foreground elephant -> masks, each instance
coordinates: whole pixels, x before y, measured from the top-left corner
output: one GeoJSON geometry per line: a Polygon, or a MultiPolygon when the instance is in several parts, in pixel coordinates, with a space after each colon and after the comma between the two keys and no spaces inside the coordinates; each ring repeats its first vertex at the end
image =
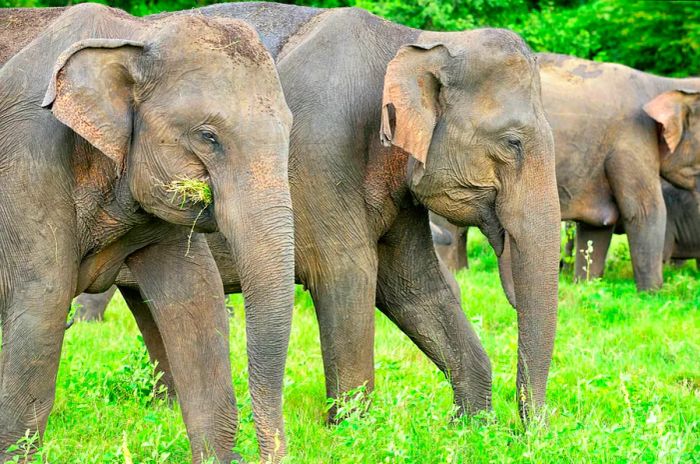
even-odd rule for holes
{"type": "Polygon", "coordinates": [[[223,463],[239,457],[232,450],[237,429],[236,405],[231,383],[227,321],[221,281],[203,236],[189,231],[222,231],[238,264],[246,302],[251,394],[263,454],[274,454],[282,441],[281,388],[293,302],[293,221],[287,178],[287,160],[291,115],[285,103],[274,64],[252,28],[240,21],[186,15],[147,22],[102,6],[85,4],[69,9],[0,69],[0,187],[2,194],[0,226],[0,319],[2,323],[2,351],[0,355],[0,463],[12,458],[5,450],[28,431],[43,433],[54,400],[56,376],[68,309],[75,294],[107,290],[125,263],[151,305],[140,316],[139,324],[156,325],[179,397],[195,463],[213,453],[223,463]],[[213,203],[192,197],[181,189],[184,180],[198,180],[213,203]]]}
{"type": "MultiPolygon", "coordinates": [[[[537,66],[531,52],[517,35],[507,31],[490,29],[453,33],[422,32],[390,23],[359,9],[317,9],[266,3],[216,5],[198,10],[208,16],[240,17],[255,25],[276,61],[288,103],[294,115],[290,155],[290,182],[294,207],[297,279],[310,290],[318,316],[328,396],[334,398],[365,383],[370,390],[374,380],[373,342],[375,305],[400,327],[451,380],[458,409],[470,413],[491,408],[491,370],[488,358],[455,297],[433,250],[427,208],[459,224],[479,224],[499,255],[505,244],[511,244],[518,309],[519,338],[517,387],[522,415],[543,405],[556,325],[558,272],[559,214],[551,133],[542,109],[537,66]]],[[[226,251],[222,237],[208,238],[228,292],[239,291],[239,269],[226,251]]],[[[143,335],[151,353],[161,353],[157,334],[143,335]]],[[[124,274],[119,282],[132,294],[130,278],[124,274]]]]}
{"type": "MultiPolygon", "coordinates": [[[[689,190],[700,190],[700,78],[674,79],[655,76],[616,64],[598,63],[561,55],[539,54],[544,106],[554,134],[556,151],[556,169],[562,219],[577,221],[577,250],[587,250],[587,240],[593,240],[591,270],[603,264],[606,239],[617,222],[625,222],[637,286],[640,290],[656,289],[662,285],[662,262],[666,214],[659,175],[678,187],[689,190]]],[[[585,278],[586,259],[583,252],[576,253],[576,278],[585,278]]],[[[449,265],[454,262],[445,254],[449,265]]]]}

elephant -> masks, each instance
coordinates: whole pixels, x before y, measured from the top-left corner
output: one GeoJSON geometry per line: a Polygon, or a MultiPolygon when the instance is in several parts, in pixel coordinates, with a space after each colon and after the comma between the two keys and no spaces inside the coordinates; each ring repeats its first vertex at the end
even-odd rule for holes
{"type": "Polygon", "coordinates": [[[663,184],[663,193],[667,209],[667,221],[664,250],[664,262],[671,262],[695,259],[696,269],[700,270],[700,194],[696,192],[689,192],[684,189],[679,189],[668,183],[663,184]]]}
{"type": "Polygon", "coordinates": [[[577,236],[575,266],[577,279],[583,278],[596,267],[602,268],[607,239],[616,223],[624,222],[629,241],[636,284],[639,290],[654,290],[662,285],[662,264],[666,211],[661,184],[662,177],[677,187],[692,191],[700,189],[700,78],[668,78],[651,75],[619,64],[593,62],[569,56],[544,53],[538,53],[544,108],[555,137],[556,171],[562,219],[577,221],[577,236]],[[593,242],[589,257],[593,260],[586,263],[587,239],[593,242]]]}
{"type": "MultiPolygon", "coordinates": [[[[556,327],[560,219],[556,189],[553,139],[542,108],[538,69],[533,54],[518,35],[507,30],[485,29],[461,32],[425,32],[397,25],[357,8],[320,9],[271,3],[232,3],[199,8],[204,16],[241,18],[255,26],[276,62],[285,95],[293,114],[289,170],[294,215],[296,279],[310,291],[319,323],[327,396],[333,400],[364,384],[369,392],[374,386],[373,338],[375,304],[450,378],[458,413],[474,413],[491,408],[491,365],[454,292],[454,278],[441,266],[432,245],[428,211],[434,211],[459,224],[477,224],[498,254],[510,244],[518,305],[518,393],[520,415],[525,420],[543,407],[556,327]]],[[[221,235],[211,234],[207,240],[220,270],[226,293],[240,291],[239,271],[221,235]]],[[[123,270],[117,280],[129,304],[140,304],[136,282],[123,270]]],[[[143,335],[150,352],[165,367],[157,333],[143,335]]],[[[327,419],[334,421],[337,410],[331,406],[327,419]]]]}
{"type": "Polygon", "coordinates": [[[202,232],[220,231],[240,272],[241,289],[246,297],[250,387],[261,453],[267,457],[284,453],[281,392],[294,297],[294,238],[288,175],[288,153],[292,119],[273,60],[251,27],[241,20],[187,15],[145,21],[99,4],[80,4],[65,10],[24,48],[13,52],[0,70],[0,263],[0,320],[2,324],[2,350],[0,354],[0,463],[13,459],[8,448],[27,432],[43,434],[55,397],[56,375],[71,298],[83,292],[100,292],[112,286],[122,265],[128,268],[150,306],[136,315],[140,328],[156,327],[179,398],[195,463],[212,455],[223,463],[241,458],[233,450],[238,425],[229,358],[228,329],[222,282],[202,232]]]}
{"type": "MultiPolygon", "coordinates": [[[[695,260],[697,268],[697,262],[700,257],[700,194],[676,187],[662,179],[662,189],[666,210],[666,225],[663,256],[663,262],[679,264],[686,260],[695,260]]],[[[593,251],[594,255],[590,265],[589,278],[599,278],[603,276],[606,259],[613,233],[620,234],[625,233],[624,223],[618,223],[615,227],[604,229],[608,234],[599,233],[594,236],[588,235],[588,230],[577,230],[576,237],[569,237],[566,244],[565,256],[573,256],[574,242],[583,243],[597,239],[596,245],[593,251]]]]}

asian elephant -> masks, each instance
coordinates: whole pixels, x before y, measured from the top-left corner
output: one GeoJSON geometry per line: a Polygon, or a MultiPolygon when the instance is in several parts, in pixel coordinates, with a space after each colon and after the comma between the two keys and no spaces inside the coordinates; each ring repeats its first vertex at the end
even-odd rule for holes
{"type": "MultiPolygon", "coordinates": [[[[663,263],[675,262],[696,259],[696,265],[700,256],[700,193],[678,188],[662,179],[662,189],[666,210],[666,225],[663,256],[663,263]]],[[[594,236],[588,235],[588,230],[580,228],[577,230],[576,237],[568,239],[565,255],[573,256],[574,241],[585,244],[590,240],[597,239],[594,261],[591,263],[590,278],[601,278],[604,272],[605,262],[613,233],[624,234],[625,230],[624,223],[620,222],[615,227],[606,229],[606,233],[601,232],[594,236]]]]}
{"type": "MultiPolygon", "coordinates": [[[[545,110],[554,130],[557,165],[557,181],[563,219],[578,221],[578,230],[584,230],[593,241],[593,254],[603,246],[597,246],[598,237],[620,220],[625,223],[637,286],[640,290],[652,290],[662,285],[662,262],[666,214],[659,175],[678,187],[690,190],[700,189],[700,78],[674,79],[655,76],[616,64],[596,63],[560,55],[539,54],[545,110]]],[[[575,268],[578,278],[585,277],[583,253],[577,251],[575,268]]],[[[575,250],[587,249],[586,242],[577,241],[575,250]]],[[[596,266],[596,255],[591,265],[596,266]]]]}
{"type": "Polygon", "coordinates": [[[224,463],[240,457],[232,451],[238,426],[229,360],[228,329],[222,284],[203,235],[190,233],[220,231],[239,270],[242,290],[246,296],[250,387],[261,450],[266,457],[284,451],[281,390],[294,296],[293,225],[287,166],[291,117],[273,61],[252,28],[242,21],[188,14],[148,22],[100,5],[84,4],[69,8],[0,69],[0,262],[0,319],[2,323],[2,350],[0,354],[0,463],[13,458],[7,449],[28,431],[43,434],[54,399],[56,376],[68,309],[75,294],[109,289],[124,263],[151,304],[136,315],[141,330],[156,329],[179,397],[195,463],[213,455],[224,463]],[[199,197],[181,188],[184,182],[198,186],[199,197]]]}
{"type": "Polygon", "coordinates": [[[667,222],[664,249],[664,261],[668,262],[695,259],[697,269],[700,270],[700,192],[689,192],[684,189],[679,189],[668,183],[664,182],[663,187],[663,193],[667,209],[667,222]]]}
{"type": "Polygon", "coordinates": [[[589,275],[601,274],[607,243],[615,223],[624,222],[628,237],[637,287],[641,290],[651,290],[662,286],[662,262],[666,216],[660,176],[683,190],[700,190],[700,78],[675,79],[656,76],[616,64],[592,62],[568,56],[538,53],[545,112],[553,130],[556,150],[556,171],[562,219],[577,221],[578,238],[575,250],[586,250],[588,239],[593,242],[588,265],[583,252],[576,252],[576,278],[585,278],[584,266],[589,266],[589,275]]]}
{"type": "MultiPolygon", "coordinates": [[[[510,244],[518,306],[519,339],[517,388],[522,417],[543,406],[556,326],[558,271],[559,215],[552,136],[542,108],[537,63],[522,39],[510,31],[491,29],[447,33],[425,32],[398,26],[357,8],[319,9],[268,3],[237,3],[211,6],[198,10],[206,16],[242,18],[255,26],[276,62],[287,101],[293,113],[289,174],[294,210],[297,281],[310,289],[318,316],[328,396],[334,399],[363,384],[372,390],[374,378],[373,345],[375,305],[400,327],[451,380],[455,403],[463,414],[491,408],[491,367],[487,356],[450,286],[455,281],[441,266],[432,246],[428,210],[434,211],[459,224],[478,224],[498,254],[510,244]]],[[[215,234],[208,238],[228,293],[239,291],[239,269],[221,237],[215,234]]],[[[136,283],[125,271],[117,282],[131,294],[136,283]]],[[[151,353],[160,353],[158,337],[143,335],[151,353]]]]}

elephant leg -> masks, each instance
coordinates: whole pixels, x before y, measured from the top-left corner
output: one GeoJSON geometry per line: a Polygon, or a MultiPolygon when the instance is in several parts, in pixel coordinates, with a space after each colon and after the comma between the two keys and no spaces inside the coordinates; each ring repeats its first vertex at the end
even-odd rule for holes
{"type": "Polygon", "coordinates": [[[578,281],[601,278],[604,272],[606,258],[611,241],[613,233],[614,226],[602,227],[597,227],[581,222],[576,222],[577,226],[575,240],[575,280],[578,281]]]}
{"type": "Polygon", "coordinates": [[[132,313],[142,335],[152,363],[157,364],[157,369],[162,375],[159,380],[159,385],[166,387],[168,399],[174,401],[176,392],[170,364],[162,337],[150,309],[137,289],[119,286],[119,290],[132,313]]]}
{"type": "Polygon", "coordinates": [[[64,267],[47,278],[36,281],[14,285],[11,299],[3,301],[2,324],[2,350],[0,354],[0,463],[12,458],[6,450],[26,433],[43,435],[54,401],[56,385],[56,378],[67,317],[75,282],[70,280],[77,274],[77,269],[68,269],[64,267]]]}
{"type": "MultiPolygon", "coordinates": [[[[374,306],[376,282],[376,253],[365,245],[362,250],[356,250],[354,256],[349,253],[334,257],[333,263],[324,263],[320,282],[310,288],[314,302],[319,326],[327,397],[334,400],[343,398],[348,393],[364,385],[368,394],[374,388],[374,333],[375,323],[374,306]],[[358,256],[363,256],[368,258],[354,259],[358,256]]],[[[329,423],[336,422],[337,407],[334,403],[327,414],[329,423]]]]}
{"type": "MultiPolygon", "coordinates": [[[[635,156],[643,156],[648,150],[644,147],[635,148],[635,146],[620,148],[606,163],[606,172],[624,223],[629,245],[637,289],[641,291],[659,289],[663,283],[662,265],[666,228],[666,209],[658,173],[658,161],[649,162],[635,161],[635,156]],[[634,178],[630,177],[629,169],[630,165],[635,166],[634,178]]],[[[645,154],[649,158],[654,160],[657,155],[655,149],[652,153],[645,154]]]]}
{"type": "MultiPolygon", "coordinates": [[[[131,255],[126,263],[139,286],[142,299],[131,295],[140,301],[147,300],[154,321],[162,338],[192,449],[193,462],[200,463],[213,453],[222,463],[241,459],[232,451],[238,428],[237,408],[232,386],[229,356],[229,330],[222,283],[213,259],[203,236],[199,234],[193,235],[188,253],[186,234],[178,238],[149,246],[131,255]]],[[[142,315],[146,309],[137,304],[137,314],[142,315]]]]}
{"type": "Polygon", "coordinates": [[[471,414],[491,408],[491,368],[489,359],[453,292],[441,269],[430,239],[427,215],[423,210],[417,208],[402,211],[391,229],[380,242],[377,299],[377,305],[437,366],[450,379],[454,392],[454,400],[461,413],[471,414]]]}
{"type": "Polygon", "coordinates": [[[79,309],[77,310],[76,319],[84,321],[102,321],[104,317],[104,313],[116,290],[116,286],[112,286],[105,292],[97,294],[90,294],[84,293],[80,295],[74,301],[79,305],[79,309]]]}

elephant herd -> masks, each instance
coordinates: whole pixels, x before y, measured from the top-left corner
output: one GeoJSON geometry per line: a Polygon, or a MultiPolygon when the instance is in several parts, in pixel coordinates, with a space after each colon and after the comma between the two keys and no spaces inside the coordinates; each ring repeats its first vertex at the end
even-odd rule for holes
{"type": "MultiPolygon", "coordinates": [[[[686,223],[689,191],[700,189],[700,79],[665,79],[613,64],[594,63],[565,56],[533,53],[516,33],[495,28],[458,32],[429,32],[403,27],[356,8],[319,9],[271,3],[235,3],[140,18],[94,3],[51,9],[0,10],[0,320],[3,326],[0,359],[0,463],[13,459],[7,449],[28,431],[43,434],[54,400],[57,369],[71,300],[82,293],[99,294],[117,285],[133,314],[152,358],[163,372],[162,380],[177,396],[192,447],[192,462],[241,460],[233,450],[238,427],[236,402],[232,386],[225,293],[244,293],[250,393],[261,459],[277,463],[286,453],[282,405],[282,387],[294,302],[294,283],[301,283],[311,292],[319,324],[327,397],[336,399],[359,386],[373,387],[374,307],[386,314],[449,378],[459,414],[472,414],[491,408],[491,363],[462,309],[455,279],[433,249],[432,234],[445,246],[451,239],[430,223],[429,212],[460,228],[478,226],[498,255],[503,286],[518,314],[518,409],[525,422],[542,411],[556,328],[561,219],[578,221],[581,236],[601,237],[622,226],[628,235],[637,284],[641,290],[659,288],[667,222],[677,244],[696,237],[686,223]],[[663,202],[662,178],[681,189],[669,204],[683,204],[676,213],[663,202]]],[[[87,310],[99,315],[110,295],[82,297],[87,310]]]]}

